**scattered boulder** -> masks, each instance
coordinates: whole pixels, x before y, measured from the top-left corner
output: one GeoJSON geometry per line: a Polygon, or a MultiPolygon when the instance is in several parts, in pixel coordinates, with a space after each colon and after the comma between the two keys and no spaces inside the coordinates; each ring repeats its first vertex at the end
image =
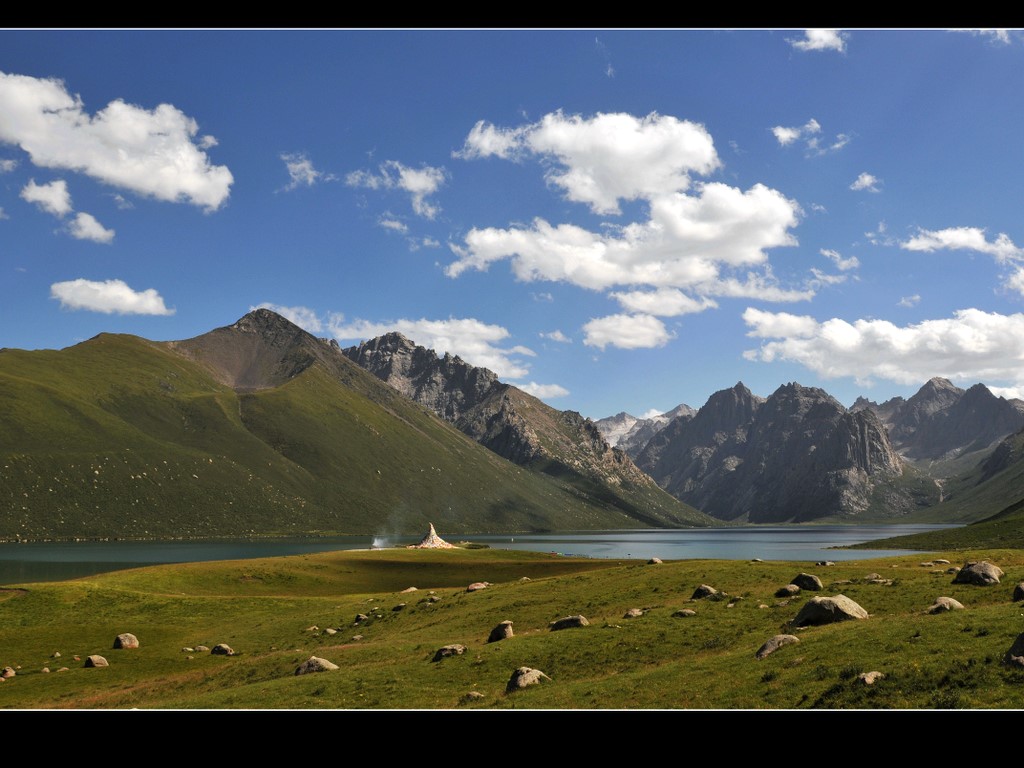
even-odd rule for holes
{"type": "Polygon", "coordinates": [[[858,676],[858,680],[859,680],[866,685],[873,685],[876,681],[885,677],[884,673],[876,670],[862,673],[858,676]]]}
{"type": "Polygon", "coordinates": [[[476,582],[468,585],[466,592],[473,592],[484,589],[489,586],[489,582],[476,582]]]}
{"type": "Polygon", "coordinates": [[[406,607],[406,603],[400,603],[393,607],[392,610],[394,612],[398,612],[402,610],[406,607]]]}
{"type": "Polygon", "coordinates": [[[868,580],[868,583],[886,586],[890,586],[894,583],[892,579],[880,578],[868,580]]]}
{"type": "Polygon", "coordinates": [[[1024,600],[1024,582],[1019,582],[1014,589],[1012,599],[1014,602],[1018,602],[1024,600]]]}
{"type": "Polygon", "coordinates": [[[445,658],[464,654],[467,650],[466,646],[459,644],[452,644],[441,647],[437,650],[432,660],[435,662],[439,661],[445,658]]]}
{"type": "Polygon", "coordinates": [[[462,697],[461,701],[467,703],[468,703],[485,698],[484,694],[477,691],[469,691],[462,697]]]}
{"type": "Polygon", "coordinates": [[[764,562],[763,559],[759,558],[754,558],[750,561],[752,562],[761,563],[759,562],[764,562]]]}
{"type": "Polygon", "coordinates": [[[368,620],[370,618],[365,614],[360,613],[356,615],[354,620],[354,624],[358,624],[368,620]]]}
{"type": "Polygon", "coordinates": [[[220,643],[213,647],[210,652],[213,655],[223,655],[230,656],[235,655],[235,651],[228,645],[224,643],[220,643]]]}
{"type": "Polygon", "coordinates": [[[327,628],[324,630],[324,634],[328,635],[332,635],[337,634],[338,630],[335,628],[327,628]]]}
{"type": "Polygon", "coordinates": [[[312,656],[296,668],[295,673],[296,676],[300,675],[320,672],[333,671],[339,669],[338,665],[320,657],[312,656]]]}
{"type": "Polygon", "coordinates": [[[210,651],[209,647],[208,647],[204,645],[198,645],[194,647],[194,652],[206,652],[210,651]]]}
{"type": "Polygon", "coordinates": [[[690,599],[696,600],[699,599],[703,599],[719,595],[719,590],[709,585],[702,584],[695,590],[690,599]]]}
{"type": "Polygon", "coordinates": [[[49,673],[52,671],[47,667],[43,667],[41,671],[43,673],[49,673]]]}
{"type": "Polygon", "coordinates": [[[936,614],[953,610],[961,610],[965,607],[958,601],[949,597],[938,597],[933,605],[927,609],[927,614],[936,614]]]}
{"type": "Polygon", "coordinates": [[[113,645],[113,649],[134,649],[139,647],[139,643],[138,639],[134,634],[128,633],[123,633],[116,636],[113,645]]]}
{"type": "Polygon", "coordinates": [[[988,586],[1000,583],[1000,578],[1005,574],[999,567],[986,561],[971,561],[964,564],[951,583],[962,583],[980,586],[988,586]]]}
{"type": "Polygon", "coordinates": [[[755,654],[758,660],[762,659],[774,652],[785,645],[801,642],[799,638],[790,634],[778,634],[766,641],[755,654]]]}
{"type": "Polygon", "coordinates": [[[363,635],[359,634],[352,636],[351,641],[356,642],[363,640],[363,635]]]}
{"type": "Polygon", "coordinates": [[[512,626],[513,622],[509,620],[506,620],[501,622],[491,630],[487,640],[488,643],[497,642],[512,637],[513,633],[512,626]]]}
{"type": "Polygon", "coordinates": [[[775,597],[786,598],[798,594],[801,590],[799,586],[791,583],[779,588],[775,593],[775,597]]]}
{"type": "Polygon", "coordinates": [[[946,559],[938,558],[940,559],[934,559],[933,562],[937,565],[949,565],[950,561],[946,559]]]}
{"type": "Polygon", "coordinates": [[[645,611],[641,609],[637,608],[629,608],[623,617],[628,619],[640,617],[644,615],[645,611]]]}
{"type": "Polygon", "coordinates": [[[1024,667],[1024,633],[1020,633],[1017,637],[1011,647],[1005,655],[1003,661],[1007,664],[1024,667]]]}
{"type": "Polygon", "coordinates": [[[817,561],[814,565],[819,566],[830,567],[835,566],[835,562],[826,560],[824,561],[817,561]]]}
{"type": "Polygon", "coordinates": [[[316,625],[312,625],[308,627],[303,631],[310,632],[314,632],[319,631],[319,627],[316,625]]]}
{"type": "Polygon", "coordinates": [[[440,596],[434,594],[427,596],[426,601],[431,604],[435,603],[441,600],[440,596]]]}
{"type": "Polygon", "coordinates": [[[527,582],[531,581],[530,577],[524,576],[519,579],[519,582],[524,583],[522,582],[527,582]]]}
{"type": "Polygon", "coordinates": [[[815,596],[803,606],[791,623],[796,626],[821,625],[845,620],[864,619],[868,618],[868,612],[854,601],[843,595],[839,594],[831,597],[823,596],[815,596]]]}
{"type": "Polygon", "coordinates": [[[65,666],[58,669],[58,673],[70,671],[70,668],[65,666]]]}
{"type": "Polygon", "coordinates": [[[551,680],[551,678],[539,670],[523,666],[515,670],[512,674],[506,686],[506,693],[511,693],[522,689],[531,685],[538,684],[545,680],[551,680]]]}
{"type": "Polygon", "coordinates": [[[51,656],[51,658],[59,658],[61,657],[61,653],[59,651],[55,651],[51,656]]]}
{"type": "Polygon", "coordinates": [[[758,609],[767,609],[770,607],[766,604],[762,603],[758,605],[758,609]]]}
{"type": "Polygon", "coordinates": [[[181,650],[182,653],[194,653],[196,649],[189,647],[182,647],[181,650]]]}
{"type": "Polygon", "coordinates": [[[815,575],[804,573],[800,573],[790,581],[791,583],[804,590],[815,591],[819,591],[824,587],[820,579],[815,575]]]}
{"type": "Polygon", "coordinates": [[[955,574],[959,572],[961,568],[957,567],[953,566],[954,567],[947,568],[945,572],[945,573],[950,574],[955,574]]]}
{"type": "Polygon", "coordinates": [[[401,591],[401,593],[409,593],[413,592],[418,591],[418,588],[414,586],[411,586],[401,591]]]}
{"type": "Polygon", "coordinates": [[[91,668],[95,668],[108,667],[109,665],[108,661],[103,657],[99,655],[89,655],[85,660],[84,667],[91,668]]]}
{"type": "Polygon", "coordinates": [[[551,631],[556,631],[571,628],[589,626],[590,622],[583,615],[574,615],[565,617],[550,623],[549,626],[551,631]]]}
{"type": "Polygon", "coordinates": [[[934,567],[935,563],[932,561],[926,561],[924,562],[919,563],[920,568],[921,567],[934,567]]]}
{"type": "Polygon", "coordinates": [[[647,564],[652,565],[657,564],[661,564],[663,563],[662,559],[661,559],[657,557],[653,557],[649,560],[648,560],[647,564]]]}
{"type": "Polygon", "coordinates": [[[7,679],[15,676],[16,672],[13,667],[8,666],[4,667],[2,671],[0,671],[0,679],[7,679]]]}
{"type": "Polygon", "coordinates": [[[672,617],[682,618],[695,616],[696,612],[690,609],[681,609],[676,611],[672,615],[672,617]]]}
{"type": "Polygon", "coordinates": [[[871,581],[878,580],[884,578],[880,574],[873,572],[868,574],[863,578],[867,581],[871,581]]]}

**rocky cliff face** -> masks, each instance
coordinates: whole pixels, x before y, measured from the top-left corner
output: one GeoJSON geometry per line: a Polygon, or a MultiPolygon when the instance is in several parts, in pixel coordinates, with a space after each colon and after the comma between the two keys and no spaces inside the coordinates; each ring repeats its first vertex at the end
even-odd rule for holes
{"type": "Polygon", "coordinates": [[[878,483],[887,483],[901,474],[901,463],[876,415],[867,409],[852,414],[824,391],[792,383],[781,387],[766,400],[755,396],[742,384],[714,394],[693,419],[677,419],[653,438],[638,458],[638,465],[673,495],[721,519],[757,522],[805,521],[831,515],[852,516],[867,509],[878,483]]]}
{"type": "Polygon", "coordinates": [[[681,416],[691,418],[696,414],[696,410],[685,404],[681,404],[665,413],[644,419],[638,418],[624,412],[594,422],[604,438],[613,446],[625,452],[635,461],[646,444],[675,418],[681,416]]]}

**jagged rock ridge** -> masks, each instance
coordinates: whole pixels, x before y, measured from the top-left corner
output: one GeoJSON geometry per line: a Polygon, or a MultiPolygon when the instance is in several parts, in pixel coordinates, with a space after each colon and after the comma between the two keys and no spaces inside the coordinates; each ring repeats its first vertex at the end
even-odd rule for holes
{"type": "Polygon", "coordinates": [[[655,435],[675,418],[682,416],[693,417],[697,411],[686,404],[680,404],[669,411],[649,418],[638,418],[624,412],[594,422],[610,445],[624,451],[635,461],[640,452],[655,435]]]}

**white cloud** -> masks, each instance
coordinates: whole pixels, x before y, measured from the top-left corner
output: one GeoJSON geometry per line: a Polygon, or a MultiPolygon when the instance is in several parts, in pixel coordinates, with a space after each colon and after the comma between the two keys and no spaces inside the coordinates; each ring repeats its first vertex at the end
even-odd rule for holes
{"type": "Polygon", "coordinates": [[[441,244],[438,240],[430,237],[423,237],[420,242],[421,247],[434,248],[439,248],[441,244]]]}
{"type": "Polygon", "coordinates": [[[856,256],[845,258],[837,251],[830,249],[820,249],[820,254],[832,260],[840,271],[846,271],[860,267],[860,263],[856,256]]]}
{"type": "Polygon", "coordinates": [[[70,195],[68,191],[66,181],[62,180],[57,180],[38,186],[32,178],[27,185],[23,188],[20,194],[21,198],[37,205],[43,210],[57,217],[62,217],[69,213],[73,210],[70,195]]]}
{"type": "Polygon", "coordinates": [[[1017,247],[1005,233],[1000,233],[993,242],[986,241],[984,229],[973,227],[955,227],[932,231],[921,229],[917,235],[906,241],[900,243],[900,247],[907,250],[930,252],[937,250],[970,250],[991,255],[1001,262],[1024,257],[1024,250],[1017,247]]]}
{"type": "MultiPolygon", "coordinates": [[[[807,282],[808,286],[816,290],[824,285],[830,285],[839,284],[845,282],[849,276],[845,274],[827,274],[816,268],[811,267],[812,276],[807,282]]],[[[855,275],[854,279],[857,279],[855,275]]]]}
{"type": "Polygon", "coordinates": [[[263,308],[268,309],[282,316],[310,333],[320,333],[324,327],[322,322],[314,310],[303,306],[286,306],[265,302],[255,306],[250,307],[250,311],[263,308]]]}
{"type": "Polygon", "coordinates": [[[583,327],[585,333],[584,344],[602,349],[609,345],[625,349],[661,347],[674,337],[659,319],[650,315],[642,314],[627,315],[618,314],[589,320],[583,327]]]}
{"type": "Polygon", "coordinates": [[[571,343],[572,339],[568,337],[560,330],[556,330],[547,333],[541,332],[538,336],[562,343],[571,343]]]}
{"type": "Polygon", "coordinates": [[[392,331],[398,331],[417,344],[434,350],[440,354],[449,353],[459,356],[471,365],[488,368],[501,377],[507,379],[519,379],[529,374],[529,366],[514,357],[517,355],[535,355],[533,351],[521,345],[506,349],[496,345],[510,336],[509,331],[501,326],[487,324],[472,318],[451,318],[447,320],[407,319],[379,322],[356,320],[345,324],[339,316],[330,316],[327,324],[328,330],[339,340],[363,340],[373,338],[392,331]]]}
{"type": "Polygon", "coordinates": [[[836,29],[806,29],[804,38],[786,38],[788,42],[795,48],[802,51],[815,51],[834,50],[840,52],[845,52],[847,35],[836,29]]]}
{"type": "Polygon", "coordinates": [[[837,135],[831,144],[822,145],[820,135],[822,128],[819,122],[812,117],[805,125],[796,127],[776,126],[770,129],[781,146],[788,146],[803,138],[807,157],[819,156],[840,150],[850,142],[850,135],[841,133],[837,135]]]}
{"type": "Polygon", "coordinates": [[[516,386],[527,393],[541,399],[552,399],[569,395],[570,391],[560,385],[554,384],[538,384],[532,381],[527,384],[517,384],[516,386]]]}
{"type": "Polygon", "coordinates": [[[109,314],[173,315],[175,310],[166,308],[163,299],[155,289],[136,291],[120,280],[114,279],[101,282],[79,279],[51,284],[51,298],[59,300],[63,308],[74,310],[81,309],[109,314]]]}
{"type": "Polygon", "coordinates": [[[18,166],[18,161],[14,159],[0,159],[0,173],[7,173],[12,171],[18,166]]]}
{"type": "Polygon", "coordinates": [[[111,243],[115,235],[115,231],[104,227],[90,213],[79,212],[76,216],[68,225],[68,230],[72,237],[102,243],[111,243]]]}
{"type": "Polygon", "coordinates": [[[851,190],[858,191],[880,192],[877,186],[882,181],[869,173],[863,171],[849,187],[851,190]]]}
{"type": "Polygon", "coordinates": [[[378,225],[383,228],[402,233],[408,233],[408,226],[395,218],[385,215],[378,218],[378,225]]]}
{"type": "Polygon", "coordinates": [[[717,308],[717,302],[702,296],[699,301],[684,294],[677,289],[667,288],[662,288],[652,292],[643,291],[617,292],[610,293],[610,297],[615,299],[621,304],[623,308],[631,312],[662,316],[676,316],[691,313],[698,313],[710,308],[717,308]]]}
{"type": "Polygon", "coordinates": [[[2,207],[0,207],[0,220],[10,219],[9,218],[9,217],[4,211],[2,207]]]}
{"type": "Polygon", "coordinates": [[[909,308],[915,306],[920,303],[921,297],[919,294],[914,294],[914,295],[902,297],[898,302],[898,306],[905,307],[909,308]]]}
{"type": "Polygon", "coordinates": [[[804,126],[794,127],[775,126],[771,130],[780,145],[785,146],[791,144],[802,137],[820,133],[821,127],[817,120],[811,118],[804,126]]]}
{"type": "Polygon", "coordinates": [[[639,118],[623,113],[599,113],[590,119],[557,111],[546,115],[536,123],[512,129],[500,129],[481,121],[474,126],[457,156],[468,159],[493,155],[512,158],[531,153],[556,164],[547,171],[546,178],[549,183],[563,190],[567,199],[587,204],[597,214],[616,214],[620,212],[618,201],[642,199],[688,189],[691,173],[707,175],[721,166],[711,137],[703,125],[655,113],[639,118]]]}
{"type": "Polygon", "coordinates": [[[283,153],[279,156],[285,164],[291,181],[282,190],[290,191],[302,186],[312,186],[317,183],[338,180],[336,175],[316,170],[306,154],[301,153],[283,153]]]}
{"type": "Polygon", "coordinates": [[[392,159],[379,164],[379,174],[361,170],[349,173],[344,181],[350,187],[363,187],[375,190],[400,189],[410,193],[413,211],[418,215],[433,220],[440,211],[440,207],[426,199],[433,194],[446,182],[446,173],[444,169],[425,165],[416,170],[392,159]]]}
{"type": "Polygon", "coordinates": [[[887,227],[885,222],[881,220],[876,230],[863,233],[869,242],[875,245],[891,246],[897,244],[896,240],[887,233],[887,227]]]}
{"type": "Polygon", "coordinates": [[[816,203],[811,203],[810,206],[811,210],[817,213],[827,213],[827,208],[823,205],[816,203]]]}
{"type": "Polygon", "coordinates": [[[1024,295],[1024,267],[1018,266],[1014,270],[1006,280],[1007,287],[1023,295],[1024,295]]]}
{"type": "Polygon", "coordinates": [[[549,292],[532,292],[530,294],[534,301],[542,302],[553,302],[554,300],[553,295],[549,292]]]}
{"type": "Polygon", "coordinates": [[[1011,44],[1010,29],[986,28],[980,28],[978,29],[957,29],[951,30],[957,32],[965,32],[980,36],[987,37],[992,44],[1011,44]]]}
{"type": "Polygon", "coordinates": [[[233,178],[227,166],[213,166],[203,149],[211,146],[210,139],[201,137],[198,145],[192,142],[198,131],[197,122],[170,104],[161,104],[150,111],[115,99],[93,116],[86,113],[81,99],[68,93],[62,81],[0,73],[0,111],[5,117],[0,123],[0,141],[22,147],[36,166],[75,170],[112,185],[167,201],[186,201],[212,211],[220,207],[228,197],[233,178]]]}
{"type": "Polygon", "coordinates": [[[901,327],[884,320],[857,320],[852,323],[836,318],[820,323],[811,317],[769,312],[748,308],[742,317],[751,329],[748,336],[775,339],[743,354],[747,359],[768,362],[783,360],[799,363],[827,379],[850,376],[862,383],[869,383],[872,377],[906,385],[919,384],[935,376],[970,382],[984,380],[1024,385],[1024,314],[1002,315],[971,308],[957,311],[951,318],[929,320],[901,327]]]}
{"type": "Polygon", "coordinates": [[[123,197],[119,194],[113,194],[112,196],[117,207],[122,210],[125,210],[134,208],[134,204],[123,197]]]}
{"type": "Polygon", "coordinates": [[[1024,386],[1002,387],[985,385],[995,396],[1004,398],[1008,400],[1015,399],[1024,399],[1024,386]]]}

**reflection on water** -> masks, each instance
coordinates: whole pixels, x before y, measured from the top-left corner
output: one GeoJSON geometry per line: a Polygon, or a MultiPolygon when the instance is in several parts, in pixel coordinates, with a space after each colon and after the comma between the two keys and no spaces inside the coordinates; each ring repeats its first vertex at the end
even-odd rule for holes
{"type": "MultiPolygon", "coordinates": [[[[499,549],[528,550],[598,558],[727,559],[799,560],[851,560],[907,554],[909,550],[832,550],[828,548],[899,535],[953,527],[946,525],[839,526],[795,525],[692,529],[650,529],[502,535],[449,536],[452,541],[461,540],[484,544],[499,549]]],[[[69,579],[109,571],[155,564],[255,558],[350,549],[361,549],[417,543],[422,536],[373,536],[364,535],[314,538],[230,539],[187,541],[140,541],[0,544],[0,585],[69,579]]]]}

